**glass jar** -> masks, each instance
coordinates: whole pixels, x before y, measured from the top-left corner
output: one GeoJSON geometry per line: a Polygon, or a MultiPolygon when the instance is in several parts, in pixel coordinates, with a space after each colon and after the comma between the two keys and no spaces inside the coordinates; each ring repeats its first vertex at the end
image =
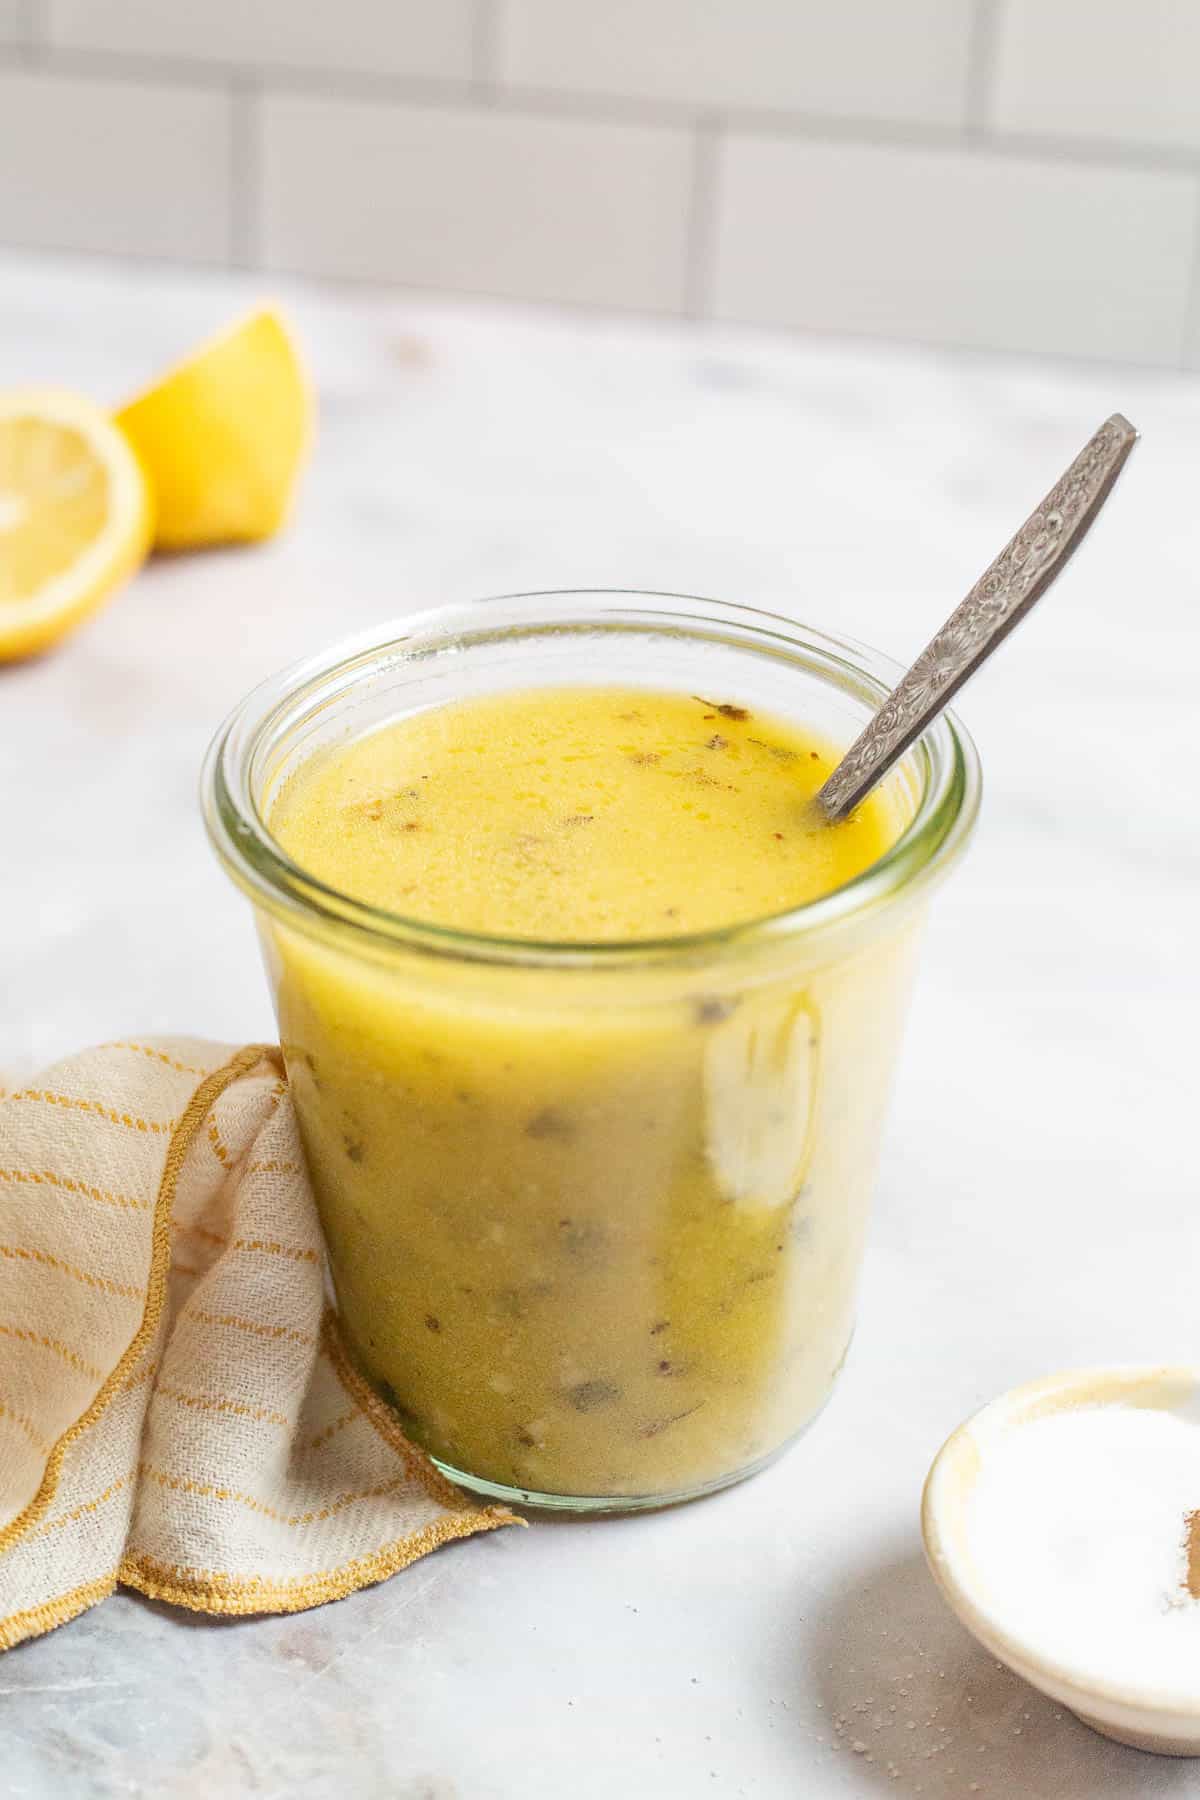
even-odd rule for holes
{"type": "Polygon", "coordinates": [[[512,597],[403,619],[382,638],[352,642],[264,684],[233,713],[210,750],[203,781],[207,826],[224,865],[254,903],[300,1130],[324,1229],[343,1334],[363,1371],[450,1478],[485,1495],[567,1509],[616,1510],[659,1505],[711,1491],[760,1469],[804,1429],[824,1403],[848,1351],[870,1194],[923,903],[968,840],[980,798],[977,754],[957,721],[945,713],[893,773],[907,826],[885,856],[833,893],[781,915],[703,934],[623,943],[541,943],[465,932],[376,910],[311,876],[286,856],[265,822],[281,783],[313,752],[422,708],[500,689],[588,683],[721,694],[848,744],[900,673],[871,652],[758,610],[680,596],[587,591],[512,597]]]}

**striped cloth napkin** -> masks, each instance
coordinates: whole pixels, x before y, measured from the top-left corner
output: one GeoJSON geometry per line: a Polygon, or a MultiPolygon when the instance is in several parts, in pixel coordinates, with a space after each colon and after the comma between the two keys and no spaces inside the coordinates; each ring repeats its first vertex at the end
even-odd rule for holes
{"type": "Polygon", "coordinates": [[[122,1585],[199,1612],[241,1614],[303,1610],[382,1579],[448,1540],[519,1521],[503,1507],[475,1505],[444,1479],[350,1366],[326,1300],[322,1241],[278,1050],[173,1039],[105,1045],[66,1060],[0,1102],[0,1649],[64,1623],[122,1585]]]}

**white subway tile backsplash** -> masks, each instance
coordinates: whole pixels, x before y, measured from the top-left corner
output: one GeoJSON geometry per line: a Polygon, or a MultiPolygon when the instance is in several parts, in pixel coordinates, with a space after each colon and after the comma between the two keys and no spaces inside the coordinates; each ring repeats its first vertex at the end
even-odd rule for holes
{"type": "Polygon", "coordinates": [[[28,33],[28,24],[26,0],[0,0],[0,45],[18,44],[26,41],[28,33]]]}
{"type": "Polygon", "coordinates": [[[824,143],[745,133],[726,141],[718,168],[713,311],[726,319],[974,345],[1168,363],[1178,361],[1195,232],[1197,181],[1190,173],[1144,171],[945,150],[824,143]]]}
{"type": "Polygon", "coordinates": [[[954,124],[964,117],[971,6],[964,0],[746,0],[499,0],[496,36],[499,80],[513,85],[683,103],[704,108],[761,108],[821,114],[954,124]]]}
{"type": "Polygon", "coordinates": [[[689,134],[677,128],[293,95],[273,95],[263,100],[261,224],[265,262],[275,268],[526,298],[670,311],[682,306],[691,146],[689,134]]]}
{"type": "Polygon", "coordinates": [[[977,345],[1200,365],[1200,0],[335,0],[0,0],[0,243],[239,263],[427,288],[977,345]]]}
{"type": "Polygon", "coordinates": [[[225,95],[197,88],[89,79],[13,69],[0,71],[0,243],[154,256],[204,262],[225,260],[230,252],[230,102],[225,95]]]}
{"type": "Polygon", "coordinates": [[[464,79],[471,73],[473,0],[259,0],[56,0],[48,0],[48,37],[55,46],[201,60],[253,67],[293,67],[464,79]]]}
{"type": "Polygon", "coordinates": [[[995,76],[989,111],[989,122],[1004,130],[1109,141],[1200,148],[1200,7],[1195,0],[1002,0],[997,24],[995,76]]]}

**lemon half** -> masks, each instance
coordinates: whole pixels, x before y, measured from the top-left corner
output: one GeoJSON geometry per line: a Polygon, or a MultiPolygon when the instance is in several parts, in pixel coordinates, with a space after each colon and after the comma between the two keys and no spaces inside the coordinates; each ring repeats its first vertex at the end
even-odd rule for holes
{"type": "Polygon", "coordinates": [[[148,474],[156,501],[156,548],[177,550],[268,538],[285,520],[312,437],[313,408],[308,380],[292,337],[277,312],[264,308],[239,321],[176,366],[157,384],[125,406],[116,416],[148,474]]]}
{"type": "Polygon", "coordinates": [[[106,599],[142,562],[152,537],[152,507],[145,477],[129,443],[104,411],[80,396],[55,391],[19,390],[0,394],[0,661],[12,661],[50,646],[106,599]]]}

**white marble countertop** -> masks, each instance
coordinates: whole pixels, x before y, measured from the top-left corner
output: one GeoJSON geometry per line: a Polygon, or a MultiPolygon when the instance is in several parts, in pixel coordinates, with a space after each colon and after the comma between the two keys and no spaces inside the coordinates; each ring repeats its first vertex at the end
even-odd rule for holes
{"type": "MultiPolygon", "coordinates": [[[[1146,434],[1111,512],[1056,593],[966,695],[961,711],[981,743],[988,791],[976,849],[936,905],[884,1159],[856,1347],[833,1405],[785,1462],[744,1487],[673,1513],[624,1520],[545,1524],[452,1547],[350,1601],[289,1619],[205,1625],[124,1596],[0,1660],[0,1792],[12,1800],[161,1794],[283,1800],[550,1800],[550,1796],[985,1796],[1064,1800],[1200,1795],[1200,1765],[1159,1760],[1101,1741],[978,1651],[940,1603],[921,1560],[916,1512],[925,1469],[949,1429],[995,1392],[1064,1364],[1195,1359],[1199,1241],[1195,1139],[1200,851],[1194,773],[1200,645],[1200,384],[1193,378],[296,290],[288,290],[322,390],[321,443],[293,531],[267,549],[159,562],[56,656],[0,673],[0,1067],[18,1075],[85,1041],[170,1030],[252,1039],[272,1030],[248,914],[209,856],[196,811],[196,769],[212,728],[252,681],[337,635],[423,604],[527,587],[612,584],[697,591],[786,611],[910,654],[1099,420],[1119,405],[1146,434]]],[[[0,383],[54,382],[115,399],[258,290],[239,277],[0,259],[0,383]]]]}

